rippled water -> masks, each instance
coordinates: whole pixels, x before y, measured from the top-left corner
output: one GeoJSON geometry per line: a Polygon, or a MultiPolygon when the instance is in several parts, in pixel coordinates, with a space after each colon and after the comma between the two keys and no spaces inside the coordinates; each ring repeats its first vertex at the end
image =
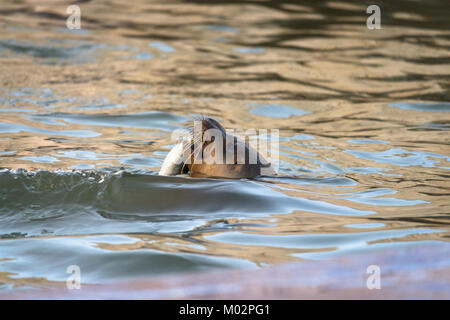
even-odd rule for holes
{"type": "Polygon", "coordinates": [[[297,1],[81,1],[82,29],[74,32],[65,28],[67,3],[4,0],[0,9],[0,235],[0,287],[47,285],[67,279],[66,267],[79,264],[85,283],[100,283],[122,278],[222,268],[258,268],[276,263],[304,259],[322,259],[352,252],[433,242],[449,241],[450,116],[449,77],[449,10],[446,1],[419,2],[401,1],[382,4],[382,30],[367,30],[365,22],[367,5],[360,1],[301,2],[297,1]],[[227,129],[280,129],[280,175],[249,180],[227,180],[156,176],[161,163],[174,142],[169,139],[173,130],[187,126],[197,114],[216,117],[227,129]]]}

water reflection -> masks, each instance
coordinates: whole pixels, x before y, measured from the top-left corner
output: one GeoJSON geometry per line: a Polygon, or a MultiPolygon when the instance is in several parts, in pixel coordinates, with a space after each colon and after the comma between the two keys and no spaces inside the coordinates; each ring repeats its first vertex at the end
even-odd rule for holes
{"type": "Polygon", "coordinates": [[[382,30],[370,31],[365,26],[367,3],[358,1],[301,2],[297,1],[177,1],[169,4],[158,1],[81,2],[83,30],[71,31],[64,28],[66,4],[50,5],[5,0],[0,11],[0,82],[0,168],[0,241],[0,281],[5,289],[14,285],[45,285],[66,280],[66,266],[80,264],[85,282],[104,282],[119,278],[222,268],[253,268],[291,260],[329,258],[351,252],[448,240],[449,100],[446,69],[448,65],[448,13],[444,1],[429,1],[416,5],[404,0],[382,4],[382,30]],[[196,179],[187,177],[160,177],[155,174],[174,142],[169,139],[173,130],[186,127],[195,116],[204,114],[217,118],[227,129],[280,129],[280,175],[249,180],[196,179]]]}

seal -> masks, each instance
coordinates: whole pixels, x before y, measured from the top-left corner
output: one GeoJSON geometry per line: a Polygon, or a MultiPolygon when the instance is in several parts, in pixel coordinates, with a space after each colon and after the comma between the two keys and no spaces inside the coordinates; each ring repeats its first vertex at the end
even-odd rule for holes
{"type": "Polygon", "coordinates": [[[226,131],[219,122],[214,119],[208,117],[204,117],[194,121],[194,126],[182,136],[183,141],[175,145],[167,155],[158,174],[167,176],[171,175],[186,174],[197,177],[238,178],[251,178],[262,175],[274,175],[275,171],[269,163],[246,141],[239,139],[226,131]]]}

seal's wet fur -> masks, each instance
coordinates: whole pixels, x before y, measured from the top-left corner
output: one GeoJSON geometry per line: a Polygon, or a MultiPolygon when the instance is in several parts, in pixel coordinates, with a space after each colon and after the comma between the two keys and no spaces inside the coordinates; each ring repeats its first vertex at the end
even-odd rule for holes
{"type": "Polygon", "coordinates": [[[251,178],[262,174],[262,169],[264,169],[264,174],[275,174],[268,162],[245,142],[226,132],[220,123],[214,119],[207,117],[202,117],[194,120],[194,126],[190,128],[190,133],[184,139],[183,143],[184,163],[179,173],[184,173],[193,176],[233,178],[251,178]],[[215,148],[217,144],[212,144],[215,138],[222,138],[222,154],[223,158],[218,162],[215,156],[216,152],[215,148]],[[214,131],[217,135],[210,138],[212,139],[205,139],[205,133],[211,129],[215,129],[214,131]],[[251,152],[255,160],[250,164],[251,152]],[[234,159],[230,159],[230,155],[234,155],[234,159]],[[229,159],[226,158],[228,153],[229,159]],[[196,131],[200,128],[200,132],[196,131]],[[205,153],[205,150],[210,151],[205,153]]]}

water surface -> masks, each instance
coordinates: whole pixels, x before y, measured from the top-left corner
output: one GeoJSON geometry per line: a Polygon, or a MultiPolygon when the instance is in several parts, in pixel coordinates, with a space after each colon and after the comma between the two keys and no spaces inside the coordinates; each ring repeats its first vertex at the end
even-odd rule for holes
{"type": "Polygon", "coordinates": [[[281,262],[316,259],[332,259],[343,254],[429,243],[445,243],[449,238],[450,116],[448,82],[449,11],[445,1],[421,2],[419,11],[415,2],[399,1],[382,5],[382,30],[366,29],[366,4],[359,1],[298,2],[284,1],[234,2],[204,1],[82,1],[82,30],[65,29],[67,3],[51,4],[5,0],[0,11],[0,289],[65,283],[67,266],[80,265],[83,283],[100,283],[143,276],[234,268],[260,268],[281,262]],[[184,176],[160,178],[156,173],[172,145],[171,132],[185,127],[198,115],[213,116],[229,129],[280,129],[279,175],[248,180],[197,179],[184,176]]]}

